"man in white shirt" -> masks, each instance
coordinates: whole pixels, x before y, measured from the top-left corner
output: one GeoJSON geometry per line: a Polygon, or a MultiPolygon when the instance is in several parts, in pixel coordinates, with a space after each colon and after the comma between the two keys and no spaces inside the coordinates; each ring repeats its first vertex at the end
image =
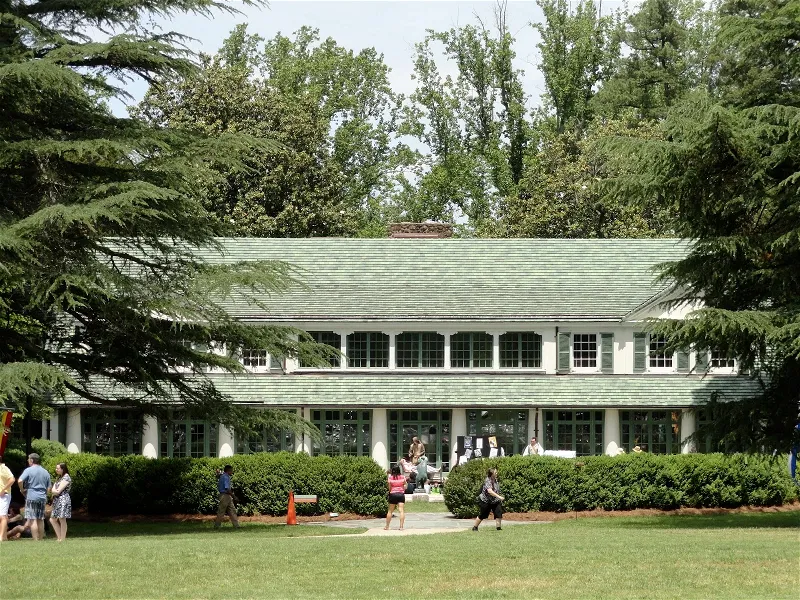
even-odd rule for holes
{"type": "Polygon", "coordinates": [[[543,455],[544,451],[543,447],[538,443],[536,437],[532,437],[529,445],[527,445],[523,452],[523,456],[536,455],[543,455]]]}

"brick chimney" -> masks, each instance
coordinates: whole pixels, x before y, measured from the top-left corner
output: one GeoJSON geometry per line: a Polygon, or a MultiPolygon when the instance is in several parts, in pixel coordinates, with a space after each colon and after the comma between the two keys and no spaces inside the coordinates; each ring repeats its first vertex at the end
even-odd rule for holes
{"type": "Polygon", "coordinates": [[[453,234],[453,228],[452,224],[431,222],[421,223],[404,222],[402,223],[393,223],[389,225],[389,238],[435,239],[451,238],[453,234]]]}

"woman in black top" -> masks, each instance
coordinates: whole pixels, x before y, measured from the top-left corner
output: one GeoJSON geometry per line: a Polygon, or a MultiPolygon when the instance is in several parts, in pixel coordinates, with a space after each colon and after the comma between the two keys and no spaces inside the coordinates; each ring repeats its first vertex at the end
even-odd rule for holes
{"type": "Polygon", "coordinates": [[[501,530],[502,520],[502,502],[504,498],[500,493],[500,488],[496,468],[490,468],[487,473],[481,492],[478,498],[480,510],[479,515],[473,527],[473,531],[477,531],[481,521],[487,518],[491,512],[494,514],[497,530],[501,530]]]}

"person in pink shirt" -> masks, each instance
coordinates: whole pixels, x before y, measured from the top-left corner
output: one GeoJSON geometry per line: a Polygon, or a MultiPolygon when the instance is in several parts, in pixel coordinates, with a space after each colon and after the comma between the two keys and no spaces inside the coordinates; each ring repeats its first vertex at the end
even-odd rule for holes
{"type": "Polygon", "coordinates": [[[386,518],[386,524],[384,528],[387,531],[390,527],[391,520],[395,507],[399,507],[400,513],[400,525],[399,529],[403,530],[405,516],[404,509],[406,478],[402,473],[399,466],[393,466],[388,477],[388,486],[389,490],[388,497],[389,506],[386,518]]]}

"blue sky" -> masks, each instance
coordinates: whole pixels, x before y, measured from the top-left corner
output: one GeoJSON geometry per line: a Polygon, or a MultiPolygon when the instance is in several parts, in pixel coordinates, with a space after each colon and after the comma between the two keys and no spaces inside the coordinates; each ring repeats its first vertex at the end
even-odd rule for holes
{"type": "MultiPolygon", "coordinates": [[[[158,20],[158,24],[165,30],[186,34],[196,39],[191,49],[213,54],[238,23],[247,23],[249,31],[269,39],[279,32],[288,35],[305,25],[318,28],[322,38],[332,37],[341,45],[357,51],[366,47],[373,47],[384,54],[384,60],[391,69],[391,83],[396,91],[407,94],[414,90],[412,55],[414,44],[424,39],[426,28],[440,31],[475,22],[477,13],[487,26],[493,24],[494,1],[369,0],[365,1],[321,0],[273,0],[267,8],[255,8],[239,5],[242,15],[216,14],[212,19],[194,15],[181,15],[170,21],[158,20]]],[[[517,68],[525,70],[524,86],[531,99],[531,105],[536,105],[545,87],[538,71],[538,36],[528,23],[542,20],[542,13],[534,0],[512,1],[508,3],[507,20],[511,32],[517,39],[517,68]]],[[[136,101],[140,101],[147,89],[146,82],[138,80],[126,84],[126,88],[136,101]]],[[[601,5],[604,14],[623,5],[622,1],[604,0],[601,5]]],[[[124,104],[114,101],[111,106],[116,114],[126,115],[124,104]]],[[[445,73],[453,72],[440,63],[440,70],[445,73]]]]}

